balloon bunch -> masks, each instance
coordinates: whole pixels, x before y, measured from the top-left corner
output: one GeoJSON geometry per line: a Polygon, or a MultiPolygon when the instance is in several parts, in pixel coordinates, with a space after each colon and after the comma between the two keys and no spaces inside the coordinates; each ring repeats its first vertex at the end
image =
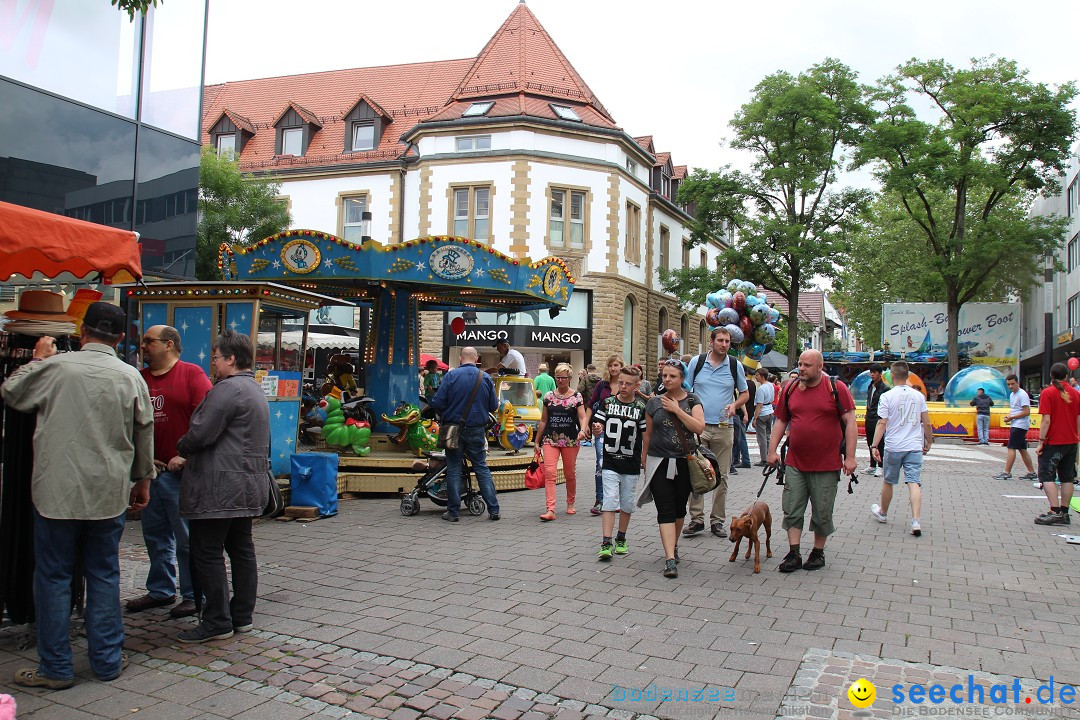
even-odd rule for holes
{"type": "Polygon", "coordinates": [[[778,309],[769,305],[765,293],[758,293],[756,284],[734,278],[725,288],[706,295],[706,323],[712,327],[725,327],[730,333],[732,350],[758,362],[771,347],[775,339],[780,313],[778,309]]]}

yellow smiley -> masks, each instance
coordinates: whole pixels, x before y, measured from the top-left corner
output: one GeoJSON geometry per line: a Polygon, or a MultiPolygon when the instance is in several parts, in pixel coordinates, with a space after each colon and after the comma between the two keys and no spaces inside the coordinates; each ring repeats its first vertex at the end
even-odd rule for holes
{"type": "Polygon", "coordinates": [[[876,698],[876,689],[874,685],[864,678],[860,678],[848,688],[848,697],[853,706],[860,709],[866,708],[873,704],[876,698]]]}

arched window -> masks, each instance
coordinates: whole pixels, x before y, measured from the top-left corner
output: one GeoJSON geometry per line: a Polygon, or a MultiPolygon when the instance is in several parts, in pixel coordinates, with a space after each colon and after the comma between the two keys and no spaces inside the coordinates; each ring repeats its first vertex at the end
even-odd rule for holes
{"type": "Polygon", "coordinates": [[[708,344],[706,324],[703,319],[699,324],[698,353],[705,353],[708,344]]]}
{"type": "Polygon", "coordinates": [[[680,354],[686,354],[690,346],[689,339],[689,323],[687,315],[684,314],[681,319],[680,324],[680,336],[681,340],[680,345],[680,354]]]}
{"type": "Polygon", "coordinates": [[[625,362],[631,365],[634,361],[634,328],[635,306],[634,300],[629,296],[627,296],[624,303],[623,338],[623,343],[622,354],[625,362]]]}
{"type": "Polygon", "coordinates": [[[662,334],[668,327],[668,314],[666,308],[661,307],[658,314],[658,324],[656,334],[656,349],[658,358],[665,358],[667,355],[663,348],[662,341],[662,334]]]}

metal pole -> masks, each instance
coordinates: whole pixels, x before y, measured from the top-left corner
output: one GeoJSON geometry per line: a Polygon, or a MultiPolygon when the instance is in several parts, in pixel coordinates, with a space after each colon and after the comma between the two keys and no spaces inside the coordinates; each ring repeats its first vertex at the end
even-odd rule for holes
{"type": "Polygon", "coordinates": [[[1044,386],[1049,385],[1051,381],[1049,372],[1053,362],[1053,351],[1056,340],[1053,329],[1053,313],[1054,309],[1053,288],[1053,275],[1054,259],[1052,254],[1048,251],[1045,256],[1044,281],[1043,285],[1044,297],[1044,345],[1042,378],[1044,386]]]}

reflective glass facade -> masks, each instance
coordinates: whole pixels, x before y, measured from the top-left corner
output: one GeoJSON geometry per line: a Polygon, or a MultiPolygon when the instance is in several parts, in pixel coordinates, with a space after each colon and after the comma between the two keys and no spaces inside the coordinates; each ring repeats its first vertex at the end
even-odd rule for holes
{"type": "Polygon", "coordinates": [[[88,3],[83,0],[0,0],[0,23],[8,43],[0,43],[0,152],[0,200],[141,233],[144,274],[160,270],[172,275],[193,276],[197,219],[199,130],[206,1],[166,3],[133,22],[106,2],[88,3]]]}

